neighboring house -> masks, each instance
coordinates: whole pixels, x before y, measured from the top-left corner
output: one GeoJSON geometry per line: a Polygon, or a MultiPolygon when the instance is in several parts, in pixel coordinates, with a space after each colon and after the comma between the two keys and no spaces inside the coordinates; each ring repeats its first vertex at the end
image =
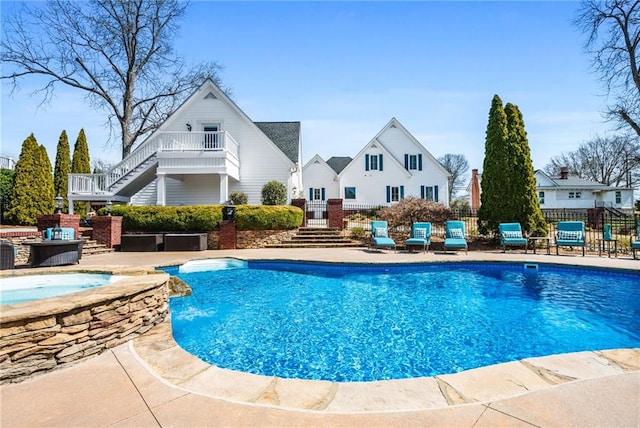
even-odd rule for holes
{"type": "Polygon", "coordinates": [[[442,203],[448,206],[448,171],[426,150],[424,146],[399,123],[397,119],[393,118],[354,158],[346,157],[333,157],[326,161],[316,154],[303,168],[303,180],[306,190],[305,197],[309,200],[325,200],[331,198],[342,198],[345,203],[368,205],[388,205],[410,196],[417,197],[442,203]]]}
{"type": "MultiPolygon", "coordinates": [[[[536,189],[541,209],[584,209],[598,207],[607,207],[621,209],[633,209],[634,199],[633,194],[634,188],[607,186],[599,183],[570,176],[567,168],[562,168],[560,175],[552,176],[541,170],[537,170],[533,173],[536,180],[536,189]]],[[[474,168],[468,188],[470,201],[473,208],[477,209],[480,203],[481,183],[482,176],[474,168]],[[477,207],[473,205],[476,200],[477,207]]]]}
{"type": "Polygon", "coordinates": [[[570,176],[567,168],[563,168],[559,176],[551,176],[541,170],[535,171],[535,175],[540,206],[543,209],[566,208],[581,208],[610,207],[620,209],[633,209],[633,188],[608,186],[599,183],[570,176]]]}
{"type": "Polygon", "coordinates": [[[225,203],[233,191],[247,193],[249,204],[260,204],[262,187],[267,182],[275,180],[287,186],[289,198],[302,188],[300,122],[254,122],[212,81],[208,79],[155,131],[128,156],[103,174],[69,174],[69,201],[116,201],[133,205],[212,205],[225,203]]]}
{"type": "Polygon", "coordinates": [[[0,156],[0,169],[8,169],[12,170],[15,169],[15,165],[16,163],[14,159],[10,157],[2,156],[0,156]]]}

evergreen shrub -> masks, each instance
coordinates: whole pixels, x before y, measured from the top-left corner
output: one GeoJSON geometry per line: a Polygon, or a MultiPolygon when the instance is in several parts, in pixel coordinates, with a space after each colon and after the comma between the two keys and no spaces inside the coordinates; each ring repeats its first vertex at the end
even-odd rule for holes
{"type": "Polygon", "coordinates": [[[235,191],[230,194],[230,200],[231,204],[236,205],[246,205],[248,202],[248,197],[246,193],[238,191],[235,191]]]}
{"type": "MultiPolygon", "coordinates": [[[[115,205],[112,209],[112,215],[123,216],[123,229],[129,231],[152,232],[166,232],[170,231],[183,232],[202,232],[216,229],[222,218],[222,205],[206,206],[182,206],[178,207],[164,206],[133,206],[115,205]]],[[[287,206],[257,206],[241,205],[236,207],[235,218],[237,230],[288,230],[297,228],[301,225],[303,217],[303,211],[297,207],[287,206]]],[[[98,215],[107,215],[106,208],[102,208],[98,211],[98,215]]]]}
{"type": "Polygon", "coordinates": [[[262,191],[262,201],[263,205],[285,205],[287,201],[287,191],[285,185],[277,181],[273,180],[268,182],[263,186],[262,191]]]}

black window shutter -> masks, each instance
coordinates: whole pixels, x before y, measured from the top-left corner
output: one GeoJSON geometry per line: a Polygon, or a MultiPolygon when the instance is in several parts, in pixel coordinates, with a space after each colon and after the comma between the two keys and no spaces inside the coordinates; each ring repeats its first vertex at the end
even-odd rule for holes
{"type": "Polygon", "coordinates": [[[386,193],[387,203],[390,203],[391,201],[391,188],[390,186],[386,186],[386,193]]]}
{"type": "Polygon", "coordinates": [[[369,154],[365,154],[365,171],[369,171],[369,154]]]}
{"type": "Polygon", "coordinates": [[[422,154],[418,154],[418,170],[421,171],[422,171],[422,154]]]}
{"type": "Polygon", "coordinates": [[[404,156],[404,166],[407,171],[409,168],[409,156],[410,155],[406,154],[404,156]]]}
{"type": "Polygon", "coordinates": [[[379,154],[379,171],[383,171],[383,155],[381,154],[379,154]]]}

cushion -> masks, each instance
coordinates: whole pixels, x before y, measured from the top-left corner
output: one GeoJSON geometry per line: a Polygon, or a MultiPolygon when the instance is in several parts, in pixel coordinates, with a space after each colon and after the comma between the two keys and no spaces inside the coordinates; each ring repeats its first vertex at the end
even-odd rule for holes
{"type": "Polygon", "coordinates": [[[414,238],[421,239],[426,239],[427,234],[426,233],[426,229],[424,228],[416,228],[414,231],[414,238]]]}
{"type": "Polygon", "coordinates": [[[503,238],[509,239],[518,238],[522,238],[522,235],[520,231],[503,231],[502,234],[503,238]]]}
{"type": "Polygon", "coordinates": [[[580,231],[569,231],[561,230],[559,231],[558,232],[558,239],[561,240],[571,240],[575,241],[583,239],[582,238],[582,232],[580,231]]]}
{"type": "Polygon", "coordinates": [[[459,239],[464,239],[464,234],[461,228],[453,228],[449,229],[449,236],[450,238],[459,239]]]}
{"type": "Polygon", "coordinates": [[[388,237],[388,231],[386,227],[376,227],[374,231],[374,235],[376,238],[387,237],[388,237]]]}

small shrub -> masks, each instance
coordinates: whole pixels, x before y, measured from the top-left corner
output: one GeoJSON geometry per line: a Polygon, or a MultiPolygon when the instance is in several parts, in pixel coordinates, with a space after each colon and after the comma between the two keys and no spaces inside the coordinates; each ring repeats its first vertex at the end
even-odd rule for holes
{"type": "Polygon", "coordinates": [[[262,201],[263,205],[285,205],[287,200],[287,190],[284,184],[274,180],[265,184],[262,189],[262,201]]]}
{"type": "Polygon", "coordinates": [[[396,204],[382,209],[378,212],[378,216],[382,219],[387,221],[392,225],[396,227],[402,226],[411,227],[412,223],[419,221],[426,221],[434,224],[443,225],[451,215],[451,210],[442,204],[413,197],[409,197],[402,200],[396,204]]]}
{"type": "Polygon", "coordinates": [[[248,202],[248,197],[246,193],[238,191],[235,191],[230,194],[230,199],[231,204],[236,205],[246,205],[248,202]]]}
{"type": "Polygon", "coordinates": [[[365,236],[365,231],[363,227],[354,227],[350,229],[350,234],[351,238],[356,239],[363,239],[365,236]]]}

